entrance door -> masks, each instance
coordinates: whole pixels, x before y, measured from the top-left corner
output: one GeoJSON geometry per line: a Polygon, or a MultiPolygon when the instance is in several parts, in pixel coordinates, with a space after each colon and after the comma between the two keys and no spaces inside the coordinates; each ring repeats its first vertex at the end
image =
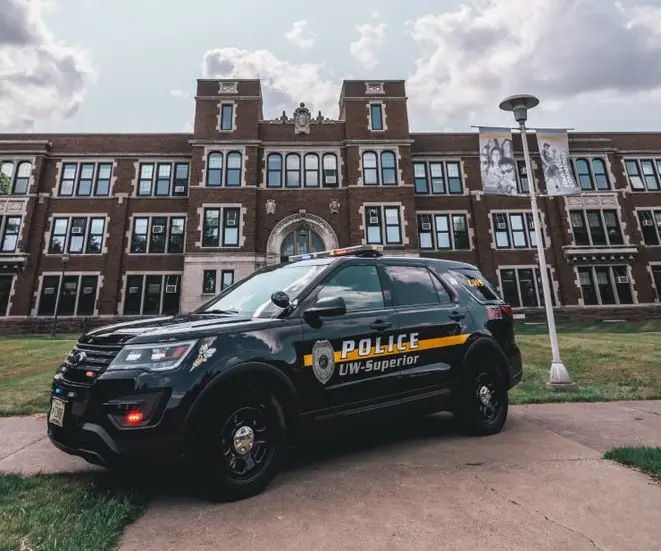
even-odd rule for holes
{"type": "Polygon", "coordinates": [[[298,228],[288,233],[282,243],[281,254],[281,260],[285,262],[288,256],[318,252],[325,250],[325,246],[322,238],[317,233],[310,229],[306,228],[298,228]]]}

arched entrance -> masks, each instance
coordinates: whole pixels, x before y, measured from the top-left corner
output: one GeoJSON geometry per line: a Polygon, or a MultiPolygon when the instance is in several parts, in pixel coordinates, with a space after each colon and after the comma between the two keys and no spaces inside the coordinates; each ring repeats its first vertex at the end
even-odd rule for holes
{"type": "Polygon", "coordinates": [[[303,254],[338,248],[338,238],[330,224],[320,217],[309,213],[302,212],[286,217],[277,223],[271,232],[267,244],[267,264],[272,265],[283,261],[283,255],[303,254]]]}
{"type": "Polygon", "coordinates": [[[324,242],[320,235],[303,223],[301,226],[289,232],[283,240],[280,253],[281,261],[286,261],[288,256],[318,252],[325,250],[324,242]]]}

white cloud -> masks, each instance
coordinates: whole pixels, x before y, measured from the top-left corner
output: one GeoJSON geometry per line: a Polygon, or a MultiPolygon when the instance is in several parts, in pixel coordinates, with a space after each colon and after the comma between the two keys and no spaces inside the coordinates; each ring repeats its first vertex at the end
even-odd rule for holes
{"type": "Polygon", "coordinates": [[[311,49],[315,43],[316,35],[307,29],[307,22],[303,20],[299,20],[294,22],[291,30],[285,33],[285,37],[291,42],[302,49],[311,49]]]}
{"type": "Polygon", "coordinates": [[[421,109],[430,110],[441,124],[456,123],[463,125],[488,123],[502,98],[513,93],[532,93],[538,95],[544,105],[555,110],[571,101],[624,100],[638,94],[653,95],[661,89],[661,9],[650,6],[626,7],[604,0],[487,0],[474,7],[463,6],[454,12],[424,15],[411,24],[411,35],[423,52],[407,84],[412,102],[421,109]]]}
{"type": "Polygon", "coordinates": [[[75,114],[84,100],[86,83],[95,76],[90,60],[86,51],[65,45],[56,40],[45,24],[42,12],[52,4],[39,0],[3,0],[0,9],[0,131],[24,132],[33,130],[36,122],[40,120],[60,117],[69,118],[75,114]]]}
{"type": "Polygon", "coordinates": [[[252,51],[230,47],[210,50],[205,53],[203,61],[203,78],[251,78],[260,79],[263,89],[266,118],[277,117],[284,110],[290,115],[300,102],[305,102],[307,107],[314,113],[318,110],[322,111],[324,116],[333,117],[337,116],[340,85],[328,80],[321,75],[325,67],[321,64],[304,63],[296,64],[280,60],[268,50],[252,51]]]}
{"type": "Polygon", "coordinates": [[[385,31],[387,26],[385,23],[373,24],[368,23],[356,26],[359,36],[358,40],[350,43],[350,53],[361,65],[367,69],[374,69],[379,63],[376,57],[378,50],[383,46],[385,39],[385,31]]]}

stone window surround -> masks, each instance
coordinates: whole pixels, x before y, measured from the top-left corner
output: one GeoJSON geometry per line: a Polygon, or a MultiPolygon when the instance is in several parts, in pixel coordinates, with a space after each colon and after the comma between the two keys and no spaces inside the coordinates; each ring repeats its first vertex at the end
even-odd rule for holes
{"type": "Polygon", "coordinates": [[[385,185],[387,189],[400,187],[413,186],[413,182],[406,184],[403,173],[401,152],[398,145],[364,145],[358,147],[359,163],[359,176],[355,185],[350,184],[346,187],[366,187],[372,189],[380,189],[385,186],[381,183],[374,185],[369,185],[365,186],[363,174],[363,155],[367,152],[374,152],[377,156],[377,168],[380,182],[381,180],[381,152],[388,151],[394,153],[396,159],[397,185],[385,185]]]}
{"type": "Polygon", "coordinates": [[[236,101],[227,99],[221,99],[218,104],[218,116],[216,124],[216,132],[223,134],[231,134],[237,130],[237,112],[238,104],[236,101]],[[232,127],[229,129],[221,129],[222,117],[222,107],[225,105],[232,105],[232,127]]]}
{"type": "Polygon", "coordinates": [[[191,171],[192,163],[190,157],[150,157],[146,156],[140,158],[133,163],[134,167],[134,175],[131,181],[130,186],[131,192],[129,197],[142,200],[184,199],[190,197],[191,177],[191,171]],[[176,164],[189,164],[187,194],[178,196],[171,194],[166,196],[148,195],[138,195],[138,186],[140,178],[140,166],[143,164],[154,164],[153,184],[156,185],[157,171],[157,165],[160,163],[172,165],[171,179],[171,183],[174,184],[175,168],[176,164]]]}
{"type": "MultiPolygon", "coordinates": [[[[497,289],[500,295],[503,296],[503,290],[501,275],[501,270],[514,269],[514,270],[523,269],[528,269],[539,270],[539,264],[507,264],[503,265],[499,264],[496,267],[496,276],[498,280],[497,289]]],[[[557,280],[555,267],[547,264],[547,268],[550,273],[550,281],[549,281],[555,304],[554,309],[563,306],[559,301],[559,284],[557,280]]],[[[541,300],[543,297],[543,290],[540,285],[538,289],[539,301],[540,299],[540,306],[534,307],[526,307],[522,306],[518,308],[546,308],[541,305],[541,300]]]]}
{"type": "MultiPolygon", "coordinates": [[[[589,307],[604,308],[616,308],[631,307],[639,304],[638,299],[638,294],[635,287],[635,282],[633,276],[633,271],[631,265],[619,262],[615,262],[611,264],[588,264],[577,266],[573,266],[575,277],[575,281],[578,291],[578,306],[585,306],[580,281],[579,268],[608,267],[625,267],[632,295],[633,304],[620,304],[604,305],[600,304],[594,305],[589,305],[589,307]]],[[[597,289],[597,294],[600,301],[599,295],[597,289]]]]}
{"type": "MultiPolygon", "coordinates": [[[[104,283],[104,277],[103,272],[98,270],[94,271],[64,271],[64,275],[61,271],[46,271],[39,274],[36,290],[33,294],[34,299],[33,302],[34,306],[31,311],[30,317],[38,317],[38,310],[43,284],[44,277],[49,276],[74,276],[98,276],[95,302],[95,308],[93,313],[90,317],[97,317],[99,314],[98,304],[100,293],[104,283]]],[[[58,315],[58,319],[67,319],[81,317],[74,315],[72,316],[58,315]]],[[[79,292],[76,298],[76,307],[79,299],[79,292]]],[[[44,316],[50,318],[55,316],[44,316]]],[[[61,278],[60,280],[60,289],[61,287],[61,278]]]]}
{"type": "Polygon", "coordinates": [[[616,180],[608,154],[596,154],[592,153],[580,154],[572,151],[569,158],[575,175],[576,182],[581,190],[581,193],[607,193],[616,189],[616,180]],[[576,160],[584,159],[588,162],[591,178],[594,184],[595,188],[591,190],[586,190],[580,187],[580,183],[578,180],[578,174],[576,168],[576,160]],[[593,169],[592,162],[594,159],[604,161],[606,172],[606,176],[608,180],[609,189],[607,190],[598,189],[593,169]]]}
{"type": "Polygon", "coordinates": [[[235,251],[244,248],[246,239],[244,231],[245,219],[247,212],[247,208],[240,203],[203,203],[197,210],[199,221],[197,229],[200,237],[195,243],[195,247],[203,251],[235,251]],[[229,208],[239,208],[239,219],[238,223],[239,237],[238,235],[239,242],[238,246],[222,247],[222,236],[219,247],[202,247],[202,241],[204,218],[204,213],[205,209],[213,209],[215,208],[220,209],[220,231],[222,234],[223,224],[223,217],[224,209],[229,208]]]}
{"type": "MultiPolygon", "coordinates": [[[[111,219],[109,213],[97,212],[73,213],[67,213],[53,212],[48,218],[47,225],[48,231],[44,232],[44,246],[42,254],[47,257],[60,257],[64,254],[68,254],[72,257],[88,257],[97,258],[108,254],[108,244],[110,236],[109,229],[111,219]],[[102,247],[100,253],[49,253],[49,249],[53,228],[54,218],[68,218],[69,220],[67,231],[67,240],[70,236],[71,218],[84,218],[105,218],[102,247]]],[[[89,230],[89,220],[88,222],[88,232],[89,230]]],[[[86,239],[89,234],[87,232],[86,239]]]]}
{"type": "MultiPolygon", "coordinates": [[[[423,209],[421,210],[416,210],[416,224],[419,215],[426,214],[432,215],[433,218],[436,215],[446,215],[461,214],[466,216],[469,242],[469,249],[440,249],[435,246],[433,249],[419,249],[428,252],[467,252],[475,250],[475,244],[476,240],[474,227],[471,223],[471,219],[472,217],[470,211],[466,209],[455,209],[433,210],[423,209]]],[[[432,234],[436,232],[434,220],[433,222],[432,234]]]]}
{"type": "Polygon", "coordinates": [[[204,299],[209,299],[213,297],[222,292],[222,278],[225,273],[231,272],[233,281],[235,284],[235,270],[232,268],[219,268],[215,267],[213,268],[203,268],[203,276],[201,288],[200,297],[204,299]],[[204,272],[208,271],[214,271],[216,275],[216,282],[215,291],[212,293],[204,293],[204,272]]]}
{"type": "Polygon", "coordinates": [[[127,231],[125,232],[126,242],[124,253],[129,256],[136,257],[140,257],[159,256],[177,254],[185,254],[186,250],[187,226],[188,219],[187,212],[145,212],[147,213],[138,212],[129,214],[127,231]],[[130,251],[134,225],[134,218],[149,218],[151,223],[152,217],[164,217],[168,218],[168,223],[170,218],[174,217],[179,218],[184,218],[184,236],[183,253],[171,253],[167,252],[163,253],[131,253],[130,251]]]}
{"type": "MultiPolygon", "coordinates": [[[[492,209],[488,211],[489,223],[490,247],[494,252],[507,251],[536,251],[537,247],[516,248],[512,246],[508,248],[497,248],[495,238],[496,228],[494,228],[493,219],[493,214],[519,214],[532,213],[531,209],[492,209]]],[[[540,210],[538,214],[542,233],[544,239],[545,251],[548,251],[551,246],[551,240],[549,234],[544,212],[540,210]]],[[[531,231],[535,231],[532,229],[528,229],[528,235],[531,231]]],[[[524,218],[524,224],[526,224],[525,217],[524,218]]],[[[509,230],[511,234],[511,226],[509,230]]]]}
{"type": "Polygon", "coordinates": [[[656,291],[656,297],[653,303],[658,304],[661,300],[658,298],[661,297],[661,289],[657,288],[655,282],[653,275],[653,268],[657,267],[661,269],[661,261],[650,261],[646,268],[650,278],[652,288],[656,291]]]}
{"type": "Polygon", "coordinates": [[[9,313],[11,312],[13,304],[13,299],[15,294],[18,277],[19,274],[3,274],[12,276],[12,282],[10,291],[8,299],[7,309],[5,313],[0,312],[0,319],[6,319],[23,318],[26,316],[10,316],[9,313]]]}
{"type": "Polygon", "coordinates": [[[651,206],[647,207],[635,206],[633,212],[634,221],[639,232],[641,236],[641,241],[640,245],[644,247],[651,248],[656,248],[661,247],[661,226],[657,226],[657,230],[660,238],[660,242],[659,245],[648,245],[644,243],[641,222],[640,223],[639,211],[657,212],[661,212],[661,206],[651,206]]]}
{"type": "Polygon", "coordinates": [[[645,154],[640,155],[630,154],[626,154],[621,157],[623,179],[626,183],[626,191],[634,194],[638,194],[661,193],[661,167],[658,166],[656,161],[661,159],[661,155],[645,154]],[[656,169],[656,173],[660,186],[658,190],[648,190],[645,183],[640,161],[645,161],[647,160],[652,161],[656,169]],[[627,170],[626,165],[626,161],[636,161],[638,165],[641,177],[645,186],[645,189],[637,190],[632,187],[627,170]]]}
{"type": "MultiPolygon", "coordinates": [[[[209,154],[214,153],[219,153],[223,154],[223,164],[222,183],[224,184],[219,187],[213,187],[209,189],[239,189],[247,187],[246,170],[247,158],[246,147],[236,144],[228,144],[226,145],[219,144],[215,145],[205,145],[203,149],[203,157],[201,165],[201,170],[200,179],[196,186],[206,188],[207,176],[207,166],[209,154]],[[240,186],[232,186],[228,187],[224,185],[227,154],[231,152],[240,152],[242,157],[241,176],[240,186]]],[[[189,180],[190,178],[189,189],[193,186],[192,171],[191,169],[189,180]]],[[[193,163],[191,161],[191,168],[193,163]]]]}
{"type": "Polygon", "coordinates": [[[6,162],[13,163],[13,171],[11,181],[12,188],[14,183],[14,179],[17,173],[18,165],[24,162],[29,162],[31,165],[31,170],[25,195],[11,195],[11,187],[9,195],[2,197],[12,197],[21,198],[36,195],[37,190],[33,189],[35,186],[36,157],[16,156],[16,157],[9,155],[0,154],[0,165],[6,162]]]}
{"type": "Polygon", "coordinates": [[[568,196],[564,197],[564,205],[565,215],[568,227],[567,231],[570,242],[572,246],[577,246],[575,242],[571,220],[570,212],[577,210],[583,211],[592,210],[616,210],[617,220],[621,230],[625,247],[631,245],[631,240],[627,230],[628,225],[623,221],[622,214],[622,207],[618,199],[618,193],[614,191],[610,192],[592,193],[585,197],[581,196],[568,196]]]}
{"type": "MultiPolygon", "coordinates": [[[[51,196],[55,198],[63,200],[98,199],[114,199],[114,192],[117,179],[117,161],[115,158],[101,157],[73,157],[69,158],[63,158],[56,163],[56,177],[54,185],[51,189],[51,196]],[[74,193],[78,182],[79,170],[80,163],[87,164],[95,163],[94,177],[92,185],[92,194],[88,196],[79,196],[74,193]],[[59,195],[60,185],[64,164],[78,164],[76,179],[74,183],[74,192],[71,196],[63,195],[59,195]],[[97,176],[99,163],[112,165],[110,182],[108,195],[94,195],[93,191],[97,176]]],[[[133,184],[135,193],[137,193],[137,177],[133,184]]]]}
{"type": "Polygon", "coordinates": [[[288,216],[279,221],[273,228],[270,233],[267,243],[267,250],[266,261],[268,265],[276,264],[280,262],[280,255],[283,242],[285,238],[290,232],[294,230],[302,223],[306,224],[321,237],[327,250],[330,250],[339,248],[339,241],[336,233],[331,224],[318,215],[304,212],[300,212],[288,216]]]}
{"type": "MultiPolygon", "coordinates": [[[[410,244],[410,241],[407,230],[408,222],[405,215],[405,207],[403,203],[399,201],[388,202],[368,202],[362,203],[358,210],[361,222],[359,229],[362,235],[361,240],[361,245],[367,245],[367,240],[365,218],[365,209],[371,207],[398,207],[400,214],[400,228],[402,240],[402,244],[397,244],[389,245],[383,244],[383,248],[391,248],[400,249],[405,247],[410,244]]],[[[385,226],[383,218],[382,220],[382,231],[385,226]]]]}
{"type": "Polygon", "coordinates": [[[263,149],[263,153],[261,165],[261,182],[260,189],[271,191],[286,190],[290,191],[294,190],[299,191],[303,190],[310,191],[319,190],[338,189],[344,187],[343,177],[344,171],[344,160],[341,147],[322,147],[307,146],[305,147],[268,147],[263,149]],[[301,186],[296,188],[288,188],[284,186],[286,175],[286,156],[291,153],[299,154],[301,161],[301,186]],[[313,153],[317,154],[319,158],[320,176],[320,185],[316,187],[304,187],[304,161],[306,153],[313,153]],[[273,153],[282,155],[282,186],[278,187],[267,187],[268,157],[273,153]],[[338,182],[337,186],[325,187],[322,185],[323,179],[323,155],[327,153],[335,154],[337,161],[337,176],[338,182]]]}
{"type": "MultiPolygon", "coordinates": [[[[183,283],[183,271],[161,270],[131,270],[123,273],[121,278],[120,299],[117,304],[117,315],[123,318],[124,307],[126,296],[127,277],[131,275],[140,275],[144,276],[153,275],[167,276],[176,275],[180,276],[179,286],[180,298],[180,303],[181,303],[183,283]]],[[[169,316],[158,314],[160,315],[139,316],[145,318],[165,318],[169,316]]],[[[161,293],[161,309],[162,307],[162,300],[164,291],[164,287],[161,293]]],[[[144,298],[144,293],[141,299],[141,306],[144,298]]]]}
{"type": "MultiPolygon", "coordinates": [[[[413,169],[413,163],[421,163],[423,162],[427,164],[432,163],[443,163],[444,167],[444,175],[446,188],[447,190],[447,173],[446,162],[454,162],[459,164],[462,193],[452,194],[448,193],[442,194],[415,194],[415,196],[423,198],[428,197],[458,197],[470,195],[471,191],[467,184],[467,176],[463,159],[457,156],[426,155],[418,156],[412,156],[411,163],[412,176],[415,180],[415,175],[413,169]]],[[[413,181],[410,185],[415,186],[415,182],[413,181]]]]}
{"type": "Polygon", "coordinates": [[[0,217],[1,221],[0,228],[3,231],[0,234],[0,239],[4,238],[4,231],[6,224],[5,218],[20,217],[21,221],[20,220],[19,232],[17,238],[17,242],[15,251],[4,253],[3,254],[19,255],[22,251],[24,232],[27,225],[26,222],[27,215],[26,211],[27,205],[27,201],[25,201],[22,211],[14,212],[0,211],[0,217]]]}
{"type": "Polygon", "coordinates": [[[375,133],[384,133],[388,130],[386,108],[386,103],[381,100],[371,100],[366,103],[367,113],[367,122],[369,131],[375,133]],[[371,105],[377,105],[381,106],[382,129],[372,129],[371,105]]]}

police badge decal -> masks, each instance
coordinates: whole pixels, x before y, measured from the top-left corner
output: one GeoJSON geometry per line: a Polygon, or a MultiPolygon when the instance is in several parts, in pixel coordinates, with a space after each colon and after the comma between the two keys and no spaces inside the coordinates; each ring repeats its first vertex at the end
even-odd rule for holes
{"type": "Polygon", "coordinates": [[[315,342],[315,343],[312,349],[312,365],[313,371],[317,379],[324,385],[330,380],[334,372],[335,365],[334,354],[334,350],[331,344],[328,340],[323,340],[315,342]]]}

